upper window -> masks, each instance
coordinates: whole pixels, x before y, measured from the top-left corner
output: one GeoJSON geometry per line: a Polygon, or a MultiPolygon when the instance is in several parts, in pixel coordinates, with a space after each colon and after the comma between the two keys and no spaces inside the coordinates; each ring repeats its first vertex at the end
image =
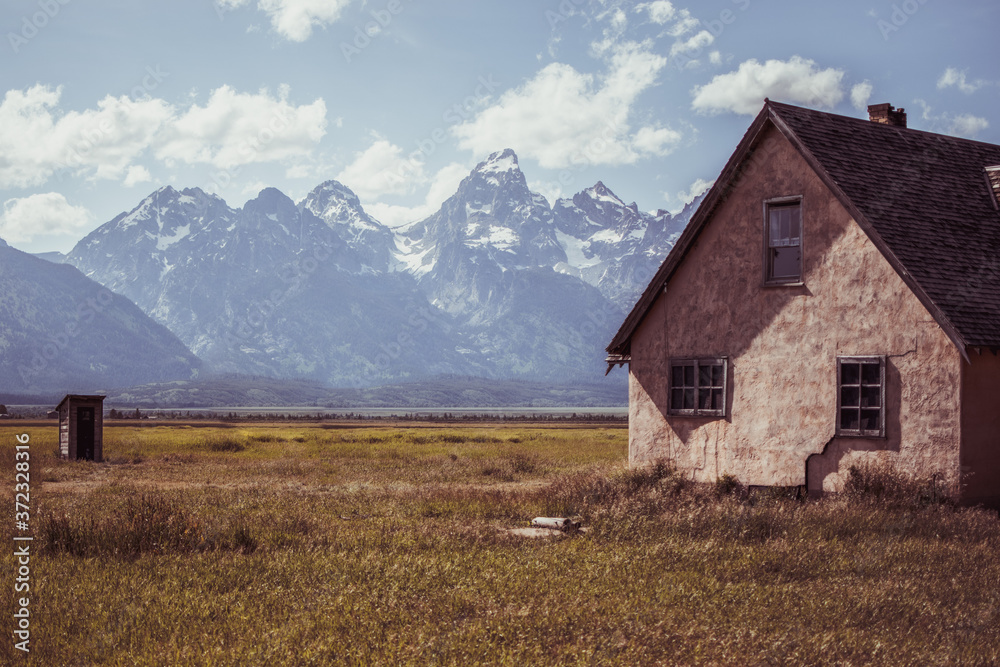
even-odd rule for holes
{"type": "Polygon", "coordinates": [[[801,222],[801,198],[797,197],[793,199],[771,200],[765,204],[766,227],[765,284],[779,284],[800,283],[802,279],[801,222]]]}
{"type": "Polygon", "coordinates": [[[725,416],[726,384],[726,358],[709,358],[707,359],[688,359],[670,360],[669,414],[677,415],[702,416],[725,416]]]}
{"type": "Polygon", "coordinates": [[[885,437],[885,357],[843,357],[838,359],[838,391],[837,436],[885,437]]]}

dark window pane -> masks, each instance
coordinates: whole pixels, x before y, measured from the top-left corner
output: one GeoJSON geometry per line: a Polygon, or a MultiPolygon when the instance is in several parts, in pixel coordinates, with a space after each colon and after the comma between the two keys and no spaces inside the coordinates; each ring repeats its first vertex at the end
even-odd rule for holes
{"type": "Polygon", "coordinates": [[[677,410],[682,408],[683,400],[683,389],[673,389],[671,393],[671,409],[677,410]]]}
{"type": "Polygon", "coordinates": [[[679,387],[683,386],[683,376],[684,372],[683,367],[684,366],[674,365],[671,370],[672,371],[671,382],[671,386],[675,387],[679,387]]]}
{"type": "Polygon", "coordinates": [[[874,431],[878,431],[880,428],[880,410],[861,410],[861,428],[865,430],[874,431]]]}
{"type": "Polygon", "coordinates": [[[840,425],[841,429],[850,430],[857,430],[859,426],[859,411],[855,409],[842,409],[840,416],[840,425]]]}
{"type": "Polygon", "coordinates": [[[712,389],[712,403],[711,408],[714,410],[720,410],[724,409],[722,389],[712,389]]]}
{"type": "Polygon", "coordinates": [[[881,407],[881,388],[878,386],[866,386],[861,389],[861,407],[881,407]]]}
{"type": "Polygon", "coordinates": [[[862,373],[862,380],[864,384],[879,385],[881,382],[880,365],[877,363],[866,363],[861,365],[862,373]]]}
{"type": "Polygon", "coordinates": [[[850,407],[858,407],[860,404],[860,387],[845,386],[841,388],[841,406],[845,408],[850,407]]]}
{"type": "Polygon", "coordinates": [[[688,387],[695,387],[694,376],[694,365],[685,365],[684,368],[684,379],[683,386],[688,387]]]}
{"type": "Polygon", "coordinates": [[[683,392],[683,409],[695,409],[695,389],[684,389],[683,392]]]}
{"type": "Polygon", "coordinates": [[[699,409],[711,409],[711,389],[699,389],[698,392],[699,399],[698,404],[699,409]]]}
{"type": "Polygon", "coordinates": [[[771,262],[771,277],[778,279],[799,278],[800,254],[800,248],[796,246],[784,248],[775,248],[771,250],[772,255],[771,262]]]}
{"type": "Polygon", "coordinates": [[[723,383],[723,368],[722,364],[712,365],[712,386],[717,387],[722,387],[723,383]]]}
{"type": "Polygon", "coordinates": [[[860,374],[859,364],[853,363],[843,363],[841,367],[841,383],[845,385],[850,384],[859,384],[860,374]]]}
{"type": "Polygon", "coordinates": [[[698,387],[706,387],[711,386],[711,366],[707,365],[699,365],[699,374],[698,387]]]}

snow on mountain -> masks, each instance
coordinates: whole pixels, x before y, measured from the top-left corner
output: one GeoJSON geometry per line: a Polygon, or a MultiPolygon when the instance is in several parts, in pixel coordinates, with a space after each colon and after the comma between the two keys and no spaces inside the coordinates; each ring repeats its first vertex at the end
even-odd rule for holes
{"type": "Polygon", "coordinates": [[[129,299],[173,332],[213,370],[315,380],[346,387],[445,373],[552,381],[591,379],[603,374],[603,348],[677,238],[700,199],[676,216],[640,212],[601,182],[553,205],[529,188],[515,153],[507,148],[479,163],[435,214],[395,232],[368,215],[350,188],[334,180],[319,184],[297,205],[279,191],[269,187],[238,210],[198,189],[161,188],[80,241],[65,261],[129,299]]]}
{"type": "Polygon", "coordinates": [[[481,350],[499,376],[563,381],[599,375],[604,345],[624,313],[594,287],[555,268],[568,261],[552,209],[541,194],[530,192],[514,152],[508,149],[493,154],[477,165],[436,213],[406,230],[399,240],[400,260],[415,277],[431,302],[455,318],[471,349],[481,350]]]}
{"type": "Polygon", "coordinates": [[[309,211],[323,221],[341,237],[360,255],[365,265],[376,271],[387,271],[393,268],[396,248],[395,236],[390,229],[369,216],[364,210],[357,196],[347,187],[335,180],[329,180],[314,188],[299,205],[301,209],[309,211]]]}
{"type": "Polygon", "coordinates": [[[662,210],[653,215],[639,211],[635,203],[626,204],[599,180],[595,185],[568,199],[558,199],[553,206],[557,237],[568,259],[554,266],[556,270],[576,277],[596,287],[609,299],[629,310],[681,234],[701,198],[675,217],[662,210]]]}
{"type": "Polygon", "coordinates": [[[552,212],[543,196],[530,192],[513,150],[508,149],[494,154],[479,164],[461,183],[455,195],[446,200],[439,211],[425,220],[411,226],[403,233],[397,247],[406,251],[398,257],[402,264],[412,266],[416,263],[405,255],[420,255],[419,278],[437,304],[452,314],[462,314],[499,295],[492,290],[495,277],[507,271],[540,266],[551,266],[565,257],[555,236],[552,212]],[[455,276],[468,274],[472,282],[458,281],[455,276]]]}
{"type": "MultiPolygon", "coordinates": [[[[450,340],[451,323],[430,305],[410,275],[377,271],[371,266],[372,256],[340,236],[345,216],[332,216],[333,224],[314,215],[308,206],[299,207],[280,191],[268,187],[238,211],[196,189],[180,193],[165,187],[143,200],[136,208],[103,225],[75,246],[68,261],[111,289],[129,297],[154,318],[172,330],[215,371],[307,378],[344,386],[374,383],[440,373],[482,374],[477,355],[460,355],[450,340]]],[[[323,211],[330,211],[338,193],[328,188],[325,204],[323,211]]],[[[368,222],[359,216],[351,228],[364,227],[368,222]]]]}

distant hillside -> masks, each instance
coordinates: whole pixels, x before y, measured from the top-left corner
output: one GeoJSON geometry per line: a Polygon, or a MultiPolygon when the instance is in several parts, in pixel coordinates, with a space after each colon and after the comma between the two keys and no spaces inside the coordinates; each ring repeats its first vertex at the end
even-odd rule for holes
{"type": "Polygon", "coordinates": [[[457,376],[442,376],[419,382],[388,385],[370,388],[330,389],[314,382],[301,380],[278,380],[270,378],[243,376],[227,376],[211,379],[153,384],[134,387],[108,396],[108,406],[152,408],[301,407],[342,408],[348,409],[390,407],[411,408],[436,407],[604,407],[623,406],[627,404],[627,384],[621,379],[608,378],[606,383],[564,385],[507,380],[503,381],[457,376]]]}
{"type": "Polygon", "coordinates": [[[148,382],[193,378],[202,364],[168,329],[152,320],[133,303],[85,277],[78,269],[66,264],[54,264],[10,247],[0,241],[0,391],[21,394],[43,394],[73,392],[90,392],[148,382]]]}

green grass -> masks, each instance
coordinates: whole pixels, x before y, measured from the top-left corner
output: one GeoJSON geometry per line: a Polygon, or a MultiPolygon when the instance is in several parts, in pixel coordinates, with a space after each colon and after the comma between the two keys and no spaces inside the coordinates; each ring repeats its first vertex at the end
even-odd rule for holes
{"type": "MultiPolygon", "coordinates": [[[[32,562],[33,652],[27,659],[14,655],[10,641],[0,645],[0,661],[42,665],[613,664],[1000,664],[1000,523],[995,514],[927,502],[926,498],[902,496],[890,479],[859,471],[850,497],[814,502],[746,495],[731,480],[697,486],[665,467],[625,471],[626,432],[622,429],[463,428],[333,429],[299,425],[279,428],[112,427],[106,430],[105,464],[59,462],[53,456],[55,429],[31,429],[35,558],[32,562]],[[581,516],[589,532],[554,540],[530,540],[505,532],[540,515],[581,516]]],[[[0,429],[0,468],[13,471],[13,428],[0,429]]],[[[4,618],[12,618],[13,594],[2,600],[4,618]]]]}

